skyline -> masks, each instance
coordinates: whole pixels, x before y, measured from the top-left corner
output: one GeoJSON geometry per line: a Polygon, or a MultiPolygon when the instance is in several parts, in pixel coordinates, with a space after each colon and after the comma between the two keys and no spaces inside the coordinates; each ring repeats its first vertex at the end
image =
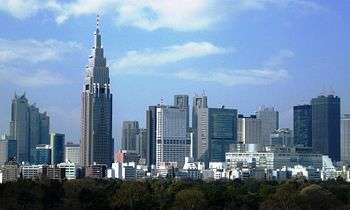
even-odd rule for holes
{"type": "MultiPolygon", "coordinates": [[[[118,9],[120,17],[116,18],[113,12],[104,10],[107,5],[121,1],[109,0],[93,5],[93,1],[86,3],[92,7],[87,7],[85,12],[64,15],[48,6],[26,14],[21,14],[29,8],[18,8],[14,12],[10,7],[0,6],[0,22],[4,27],[0,34],[0,96],[3,100],[0,103],[0,133],[7,132],[10,119],[10,103],[15,91],[19,94],[26,92],[30,102],[36,102],[41,111],[47,111],[52,123],[52,132],[65,133],[68,141],[79,142],[80,110],[80,91],[83,85],[84,69],[92,41],[91,37],[94,27],[96,13],[102,13],[102,22],[101,27],[105,52],[111,72],[111,80],[114,97],[113,136],[120,142],[122,120],[137,120],[145,128],[145,111],[148,106],[160,103],[160,97],[164,98],[165,104],[171,104],[173,95],[178,94],[188,94],[192,99],[194,91],[200,94],[204,89],[208,98],[209,107],[218,107],[222,105],[238,109],[239,113],[254,114],[260,105],[274,106],[280,111],[281,127],[292,127],[292,111],[294,105],[309,103],[311,99],[319,95],[324,86],[332,86],[336,93],[342,100],[342,114],[350,112],[346,91],[349,86],[345,83],[350,77],[346,72],[349,62],[344,56],[349,53],[349,43],[340,41],[350,35],[343,25],[350,18],[346,12],[347,2],[328,4],[324,1],[300,1],[286,0],[284,4],[274,0],[264,1],[235,1],[240,9],[236,12],[223,10],[230,17],[223,17],[219,20],[214,20],[216,1],[196,1],[192,4],[176,5],[181,9],[180,13],[188,13],[193,19],[192,23],[186,23],[179,16],[172,22],[168,19],[173,15],[168,6],[155,1],[151,4],[143,2],[140,8],[147,8],[151,11],[144,11],[149,20],[143,23],[142,18],[125,20],[125,7],[130,9],[130,4],[118,9]],[[196,23],[197,16],[204,17],[204,22],[196,23]],[[214,14],[203,14],[209,6],[214,14]],[[198,74],[199,70],[206,68],[205,72],[198,74]],[[274,20],[280,14],[282,20],[274,20]],[[297,12],[301,17],[293,17],[297,12]]],[[[29,1],[34,4],[40,1],[29,1]]]]}

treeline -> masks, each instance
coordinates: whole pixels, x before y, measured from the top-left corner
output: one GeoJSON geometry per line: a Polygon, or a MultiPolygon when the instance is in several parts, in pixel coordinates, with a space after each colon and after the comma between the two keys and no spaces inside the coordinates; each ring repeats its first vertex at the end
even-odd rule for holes
{"type": "Polygon", "coordinates": [[[215,181],[215,182],[168,180],[153,180],[129,182],[117,180],[107,180],[82,179],[62,182],[51,180],[20,180],[10,183],[0,184],[0,210],[35,209],[35,210],[46,209],[135,209],[248,209],[257,209],[268,210],[279,209],[283,210],[288,209],[305,210],[310,209],[337,209],[341,210],[350,209],[350,185],[342,180],[314,183],[301,179],[288,181],[283,183],[271,182],[261,182],[253,180],[215,181]]]}

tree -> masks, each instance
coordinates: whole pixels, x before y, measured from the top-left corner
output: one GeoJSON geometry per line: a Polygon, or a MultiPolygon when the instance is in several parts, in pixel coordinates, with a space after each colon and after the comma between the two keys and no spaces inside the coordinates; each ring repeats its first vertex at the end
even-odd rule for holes
{"type": "Polygon", "coordinates": [[[195,209],[203,209],[206,207],[207,203],[206,199],[205,199],[204,195],[200,190],[196,189],[186,189],[177,193],[175,198],[175,202],[174,209],[188,210],[195,209]]]}

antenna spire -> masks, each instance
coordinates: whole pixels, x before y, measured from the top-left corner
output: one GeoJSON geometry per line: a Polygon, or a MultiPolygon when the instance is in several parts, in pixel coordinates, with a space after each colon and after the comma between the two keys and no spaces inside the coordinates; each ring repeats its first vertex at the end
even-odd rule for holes
{"type": "Polygon", "coordinates": [[[100,17],[99,14],[97,14],[96,19],[96,29],[99,30],[100,21],[100,17]]]}

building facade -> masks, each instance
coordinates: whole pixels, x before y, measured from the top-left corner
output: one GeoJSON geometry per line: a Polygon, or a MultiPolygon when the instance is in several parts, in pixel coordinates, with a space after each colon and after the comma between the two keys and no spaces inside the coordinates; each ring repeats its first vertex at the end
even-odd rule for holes
{"type": "Polygon", "coordinates": [[[112,136],[112,97],[109,73],[109,69],[106,64],[106,59],[104,56],[104,51],[101,44],[101,36],[98,24],[94,36],[94,43],[91,54],[89,58],[89,62],[86,68],[86,73],[84,85],[81,98],[82,98],[81,137],[80,143],[81,155],[81,164],[84,166],[88,166],[94,163],[103,164],[110,166],[113,161],[114,143],[112,136]]]}
{"type": "Polygon", "coordinates": [[[191,144],[187,134],[186,121],[187,117],[186,114],[186,110],[171,106],[161,106],[157,108],[157,114],[156,137],[156,165],[157,167],[163,164],[172,163],[177,163],[178,166],[182,167],[185,161],[185,157],[188,157],[190,154],[190,148],[191,144]]]}
{"type": "Polygon", "coordinates": [[[271,135],[271,141],[270,145],[273,146],[277,146],[292,147],[294,146],[293,135],[293,131],[287,128],[281,128],[279,129],[274,131],[271,135]]]}
{"type": "Polygon", "coordinates": [[[64,154],[65,136],[64,134],[55,133],[51,133],[50,136],[50,145],[52,149],[51,158],[51,164],[56,164],[60,163],[65,162],[64,154]]]}
{"type": "Polygon", "coordinates": [[[139,134],[140,130],[138,121],[125,121],[123,122],[122,131],[122,150],[125,150],[136,151],[137,147],[137,135],[139,134]]]}
{"type": "Polygon", "coordinates": [[[35,149],[38,144],[47,144],[49,136],[49,118],[46,112],[40,113],[38,108],[34,105],[29,105],[28,101],[25,95],[19,96],[16,95],[12,101],[11,111],[10,134],[11,138],[17,140],[17,153],[16,158],[18,163],[25,162],[35,162],[36,151],[35,149]]]}
{"type": "Polygon", "coordinates": [[[193,98],[192,113],[192,136],[193,140],[192,145],[192,155],[195,161],[196,161],[200,158],[201,154],[198,154],[198,151],[202,149],[196,147],[200,144],[198,142],[200,137],[197,133],[201,130],[197,128],[199,127],[198,122],[199,122],[198,117],[198,110],[208,108],[207,96],[203,95],[201,96],[197,96],[197,95],[193,98]]]}
{"type": "Polygon", "coordinates": [[[310,105],[301,105],[299,106],[294,106],[293,109],[293,114],[294,144],[306,147],[312,147],[312,106],[310,105]]]}
{"type": "Polygon", "coordinates": [[[73,163],[79,166],[81,165],[80,156],[80,145],[78,144],[76,144],[69,142],[65,145],[65,162],[68,162],[73,163]]]}
{"type": "Polygon", "coordinates": [[[270,136],[273,131],[279,128],[279,112],[277,111],[272,107],[268,108],[269,107],[261,107],[256,113],[257,118],[261,120],[261,142],[263,142],[265,146],[270,144],[270,136]]]}
{"type": "Polygon", "coordinates": [[[157,107],[161,107],[159,105],[157,106],[149,106],[147,111],[146,112],[146,119],[147,139],[147,155],[146,162],[149,167],[156,164],[156,136],[157,116],[157,107]]]}
{"type": "Polygon", "coordinates": [[[17,145],[16,140],[12,139],[11,137],[6,135],[2,135],[0,139],[0,166],[5,164],[7,161],[11,160],[15,160],[17,153],[17,145]]]}
{"type": "Polygon", "coordinates": [[[350,164],[350,115],[348,114],[349,115],[344,115],[342,119],[341,120],[341,161],[342,161],[347,164],[350,164]]]}
{"type": "Polygon", "coordinates": [[[195,149],[196,147],[197,160],[204,162],[208,165],[209,162],[220,162],[225,160],[225,153],[230,150],[230,145],[237,143],[237,110],[233,109],[227,109],[223,107],[221,108],[199,108],[197,111],[197,139],[195,149]]]}
{"type": "Polygon", "coordinates": [[[248,117],[244,117],[243,115],[238,115],[237,136],[237,138],[239,143],[248,144],[264,144],[261,140],[261,120],[257,119],[256,115],[252,115],[248,117]]]}
{"type": "Polygon", "coordinates": [[[189,96],[187,95],[175,95],[174,98],[174,106],[179,108],[182,109],[186,110],[186,126],[188,130],[189,128],[189,96]]]}
{"type": "Polygon", "coordinates": [[[315,152],[318,152],[328,156],[334,161],[340,161],[340,98],[332,95],[324,96],[323,95],[318,97],[311,100],[312,110],[312,146],[315,152]]]}

